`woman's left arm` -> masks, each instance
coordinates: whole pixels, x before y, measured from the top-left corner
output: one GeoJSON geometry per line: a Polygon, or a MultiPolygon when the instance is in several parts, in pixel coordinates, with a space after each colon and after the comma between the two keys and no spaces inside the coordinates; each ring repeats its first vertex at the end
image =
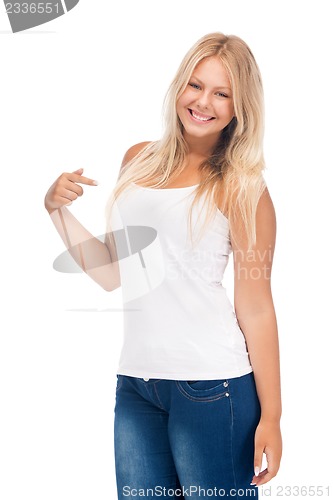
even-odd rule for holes
{"type": "Polygon", "coordinates": [[[235,239],[237,243],[232,239],[234,262],[234,304],[236,316],[240,327],[245,337],[252,367],[261,408],[261,417],[255,436],[254,475],[252,482],[258,486],[266,483],[276,475],[279,469],[282,451],[282,441],[280,429],[281,407],[281,393],[278,330],[271,289],[271,274],[276,234],[276,220],[274,207],[267,188],[259,200],[256,215],[256,244],[249,253],[246,249],[246,239],[242,230],[236,227],[235,239]],[[265,453],[267,462],[267,468],[259,473],[262,465],[263,453],[265,453]]]}

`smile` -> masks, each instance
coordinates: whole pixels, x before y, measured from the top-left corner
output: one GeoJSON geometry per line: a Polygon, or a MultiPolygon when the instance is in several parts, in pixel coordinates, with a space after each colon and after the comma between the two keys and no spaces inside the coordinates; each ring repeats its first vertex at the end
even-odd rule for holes
{"type": "Polygon", "coordinates": [[[209,116],[198,112],[191,109],[188,109],[190,115],[193,121],[201,123],[206,123],[211,121],[215,119],[215,117],[209,116]]]}

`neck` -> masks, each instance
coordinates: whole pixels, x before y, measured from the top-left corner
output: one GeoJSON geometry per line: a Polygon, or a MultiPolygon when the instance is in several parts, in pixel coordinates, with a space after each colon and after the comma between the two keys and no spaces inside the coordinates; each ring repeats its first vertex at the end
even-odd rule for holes
{"type": "Polygon", "coordinates": [[[201,157],[202,160],[207,158],[211,155],[215,148],[217,142],[215,137],[210,139],[211,138],[206,138],[202,139],[198,138],[192,138],[184,135],[184,137],[188,147],[189,156],[197,157],[201,157]]]}

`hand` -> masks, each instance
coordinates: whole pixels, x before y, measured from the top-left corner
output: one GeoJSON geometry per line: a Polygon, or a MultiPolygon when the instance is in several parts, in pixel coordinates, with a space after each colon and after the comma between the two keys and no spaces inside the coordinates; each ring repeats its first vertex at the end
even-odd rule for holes
{"type": "Polygon", "coordinates": [[[80,196],[83,194],[83,188],[78,184],[94,185],[98,185],[98,182],[86,177],[82,176],[83,168],[81,168],[71,173],[62,173],[58,178],[51,186],[47,192],[44,201],[45,208],[50,213],[57,209],[70,204],[80,196]]]}
{"type": "Polygon", "coordinates": [[[266,483],[276,476],[280,465],[282,450],[282,440],[279,422],[268,422],[264,420],[258,423],[255,435],[255,446],[254,469],[258,474],[253,476],[252,483],[258,486],[266,483]],[[267,467],[264,471],[259,472],[262,466],[263,452],[266,455],[267,467]]]}

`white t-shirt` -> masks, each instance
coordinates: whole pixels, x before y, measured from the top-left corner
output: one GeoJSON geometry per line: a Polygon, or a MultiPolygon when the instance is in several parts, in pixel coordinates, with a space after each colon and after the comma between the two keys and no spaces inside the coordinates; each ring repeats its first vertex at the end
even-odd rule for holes
{"type": "MultiPolygon", "coordinates": [[[[111,219],[111,227],[114,233],[119,262],[124,310],[124,338],[117,373],[135,377],[180,380],[204,380],[239,377],[252,371],[244,336],[240,328],[232,305],[222,284],[223,275],[232,250],[231,246],[228,220],[217,207],[212,219],[198,244],[191,246],[187,230],[187,214],[197,186],[158,189],[141,187],[133,183],[120,196],[115,204],[111,219]]],[[[193,212],[193,227],[199,216],[200,209],[206,210],[201,197],[193,212]]]]}

